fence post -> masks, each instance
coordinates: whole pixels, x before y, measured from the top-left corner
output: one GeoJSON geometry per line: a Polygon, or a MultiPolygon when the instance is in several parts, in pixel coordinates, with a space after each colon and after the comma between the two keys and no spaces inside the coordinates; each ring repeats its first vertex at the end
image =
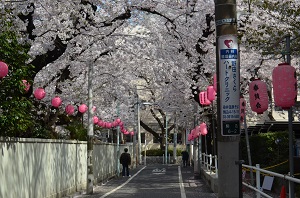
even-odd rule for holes
{"type": "MultiPolygon", "coordinates": [[[[260,182],[260,170],[259,172],[260,165],[258,164],[256,164],[256,168],[258,168],[256,171],[256,188],[260,191],[261,191],[260,182]]],[[[256,197],[259,198],[261,197],[259,192],[257,190],[256,195],[256,197]]]]}
{"type": "Polygon", "coordinates": [[[215,169],[216,177],[218,177],[218,166],[217,159],[217,155],[215,155],[215,169]]]}
{"type": "Polygon", "coordinates": [[[165,164],[165,158],[163,153],[163,164],[165,164]]]}
{"type": "Polygon", "coordinates": [[[212,155],[210,153],[209,158],[210,162],[209,160],[210,173],[211,173],[211,171],[212,167],[211,169],[212,163],[212,155]]]}
{"type": "Polygon", "coordinates": [[[209,169],[209,157],[206,153],[205,156],[206,154],[206,167],[208,171],[209,169]]]}

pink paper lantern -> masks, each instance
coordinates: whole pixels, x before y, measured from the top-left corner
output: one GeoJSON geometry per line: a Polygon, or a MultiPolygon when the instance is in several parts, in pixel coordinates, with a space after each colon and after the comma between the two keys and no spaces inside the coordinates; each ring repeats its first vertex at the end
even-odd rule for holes
{"type": "Polygon", "coordinates": [[[125,131],[124,134],[127,135],[130,133],[127,131],[125,131]]]}
{"type": "Polygon", "coordinates": [[[200,126],[196,126],[195,129],[195,135],[196,133],[195,137],[199,137],[201,134],[200,126]]]}
{"type": "Polygon", "coordinates": [[[210,105],[211,103],[211,102],[208,98],[207,91],[205,91],[204,94],[205,105],[210,105]]]}
{"type": "Polygon", "coordinates": [[[37,88],[34,92],[34,94],[35,98],[39,100],[43,99],[46,95],[46,93],[44,89],[42,88],[37,88]]]}
{"type": "Polygon", "coordinates": [[[68,104],[65,109],[65,110],[68,115],[72,115],[74,112],[74,106],[70,104],[68,104]]]}
{"type": "Polygon", "coordinates": [[[27,80],[22,80],[22,84],[24,85],[24,91],[27,92],[29,91],[30,87],[30,83],[27,82],[27,80]]]}
{"type": "Polygon", "coordinates": [[[245,117],[246,109],[246,101],[242,96],[240,99],[240,122],[243,122],[245,117]]]}
{"type": "Polygon", "coordinates": [[[96,106],[93,106],[92,109],[93,112],[96,112],[97,109],[96,106]]]}
{"type": "Polygon", "coordinates": [[[297,85],[296,72],[295,68],[286,63],[282,63],[275,67],[272,74],[273,85],[274,101],[276,106],[282,107],[282,109],[288,109],[294,106],[295,102],[297,98],[297,85]]]}
{"type": "Polygon", "coordinates": [[[207,89],[207,97],[209,101],[211,101],[215,100],[215,97],[216,93],[213,86],[208,86],[207,89]]]}
{"type": "Polygon", "coordinates": [[[96,124],[98,123],[99,119],[97,116],[94,116],[93,119],[93,123],[96,124]]]}
{"type": "Polygon", "coordinates": [[[119,124],[115,121],[112,122],[112,127],[115,127],[119,124]]]}
{"type": "Polygon", "coordinates": [[[203,91],[199,93],[199,100],[201,105],[204,105],[205,101],[204,91],[203,93],[203,91]]]}
{"type": "Polygon", "coordinates": [[[5,77],[8,73],[8,68],[7,64],[1,61],[0,62],[0,78],[1,78],[5,77]]]}
{"type": "Polygon", "coordinates": [[[112,128],[112,123],[108,122],[106,124],[107,129],[108,128],[112,128]]]}
{"type": "Polygon", "coordinates": [[[195,128],[191,130],[191,133],[194,138],[196,135],[196,131],[195,128]]]}
{"type": "Polygon", "coordinates": [[[121,121],[121,119],[117,118],[116,121],[118,125],[121,121]]]}
{"type": "Polygon", "coordinates": [[[99,119],[97,124],[99,125],[97,126],[103,127],[104,125],[102,124],[104,124],[103,120],[101,120],[99,119]]]}
{"type": "Polygon", "coordinates": [[[81,113],[85,113],[88,109],[87,105],[85,104],[81,104],[78,108],[79,112],[81,113]]]}
{"type": "Polygon", "coordinates": [[[131,131],[130,134],[132,136],[134,136],[134,131],[131,131]]]}
{"type": "Polygon", "coordinates": [[[205,124],[204,122],[200,124],[200,127],[201,135],[206,135],[208,133],[206,123],[205,124]]]}
{"type": "Polygon", "coordinates": [[[102,123],[103,128],[107,128],[107,122],[103,121],[103,125],[102,123]]]}
{"type": "Polygon", "coordinates": [[[191,134],[188,134],[188,141],[191,141],[191,134]]]}
{"type": "Polygon", "coordinates": [[[213,87],[216,93],[217,91],[217,75],[216,72],[213,76],[213,87]]]}
{"type": "Polygon", "coordinates": [[[60,97],[57,96],[53,98],[51,102],[52,106],[56,108],[58,108],[62,103],[62,101],[60,97]]]}
{"type": "Polygon", "coordinates": [[[199,98],[200,96],[199,100],[201,105],[210,105],[211,103],[211,102],[207,97],[207,92],[206,91],[202,91],[201,93],[200,91],[199,98]]]}
{"type": "Polygon", "coordinates": [[[261,79],[257,79],[253,81],[249,84],[250,106],[252,110],[258,114],[261,114],[268,109],[268,98],[267,87],[266,83],[260,80],[261,79]]]}

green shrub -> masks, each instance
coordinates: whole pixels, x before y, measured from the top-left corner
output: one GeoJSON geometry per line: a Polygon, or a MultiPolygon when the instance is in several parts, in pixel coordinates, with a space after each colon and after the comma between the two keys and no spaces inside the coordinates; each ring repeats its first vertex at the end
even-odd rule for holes
{"type": "MultiPolygon", "coordinates": [[[[271,171],[281,173],[287,173],[286,171],[289,163],[281,163],[288,160],[289,152],[289,147],[288,132],[270,132],[268,133],[263,133],[255,135],[249,137],[250,150],[251,154],[252,165],[259,164],[261,168],[267,168],[271,171]]],[[[242,137],[241,141],[242,159],[245,160],[246,164],[250,164],[248,162],[246,139],[242,137]]]]}
{"type": "Polygon", "coordinates": [[[67,126],[65,128],[70,131],[69,139],[73,139],[82,141],[86,141],[87,139],[87,130],[82,124],[80,121],[76,121],[76,120],[72,122],[67,126]]]}

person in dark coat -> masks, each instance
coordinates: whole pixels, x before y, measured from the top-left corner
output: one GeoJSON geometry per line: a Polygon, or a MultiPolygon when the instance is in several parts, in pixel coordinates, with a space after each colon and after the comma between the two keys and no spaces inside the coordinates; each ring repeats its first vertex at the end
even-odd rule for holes
{"type": "Polygon", "coordinates": [[[182,154],[181,152],[182,156],[183,166],[186,167],[187,166],[189,157],[189,153],[185,150],[183,152],[182,150],[182,154]]]}
{"type": "Polygon", "coordinates": [[[123,168],[122,171],[122,175],[124,178],[125,174],[130,177],[129,170],[129,165],[131,165],[131,157],[129,153],[128,154],[128,149],[126,148],[124,148],[124,152],[121,154],[120,159],[120,163],[121,163],[123,168]]]}

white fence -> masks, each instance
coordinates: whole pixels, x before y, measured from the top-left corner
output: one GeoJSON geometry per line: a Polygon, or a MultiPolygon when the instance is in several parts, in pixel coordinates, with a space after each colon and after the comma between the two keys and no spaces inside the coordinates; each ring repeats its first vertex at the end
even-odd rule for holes
{"type": "MultiPolygon", "coordinates": [[[[61,197],[73,192],[79,191],[86,188],[87,170],[87,145],[85,141],[56,140],[24,138],[6,138],[0,137],[0,146],[1,150],[0,159],[0,176],[1,180],[0,191],[0,197],[7,198],[14,198],[19,197],[26,198],[61,197]]],[[[94,153],[93,168],[95,182],[103,181],[115,175],[117,171],[117,163],[119,163],[117,157],[117,148],[116,144],[102,143],[96,143],[94,146],[94,153]]],[[[120,145],[120,151],[122,152],[125,146],[129,148],[129,152],[132,152],[132,146],[125,145],[120,145]]]]}
{"type": "Polygon", "coordinates": [[[214,156],[210,154],[202,153],[201,156],[201,162],[200,162],[206,169],[207,170],[210,172],[210,175],[213,171],[216,175],[217,178],[218,174],[217,159],[217,157],[216,155],[214,156]]]}

